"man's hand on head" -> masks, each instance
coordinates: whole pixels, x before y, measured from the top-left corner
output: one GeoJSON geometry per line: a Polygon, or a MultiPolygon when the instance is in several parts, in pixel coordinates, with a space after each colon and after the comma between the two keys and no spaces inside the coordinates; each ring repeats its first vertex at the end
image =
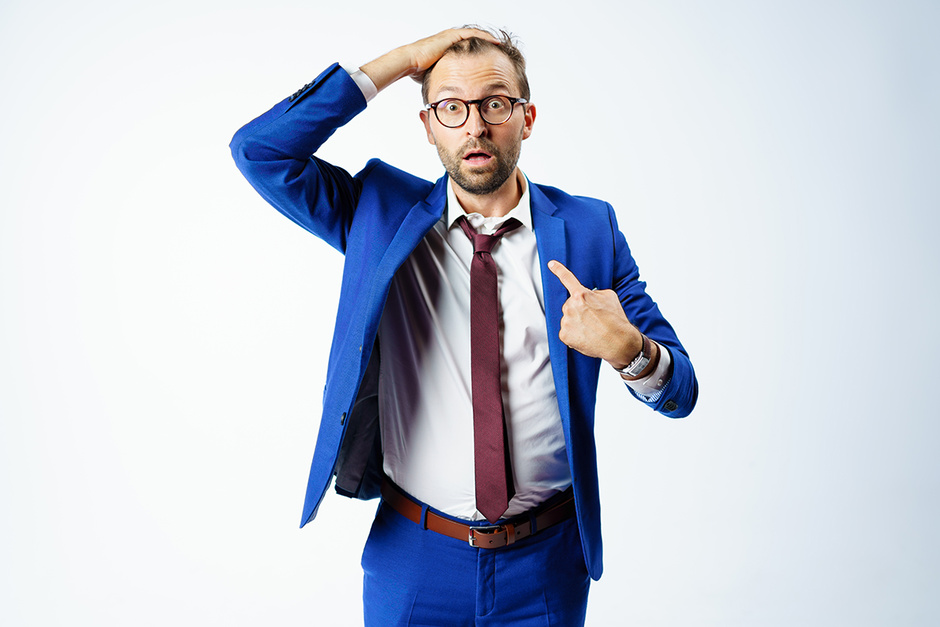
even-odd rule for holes
{"type": "Polygon", "coordinates": [[[425,72],[456,42],[473,37],[484,39],[498,45],[499,41],[486,31],[473,28],[457,28],[446,30],[398,48],[362,66],[360,70],[368,76],[379,90],[398,80],[407,76],[420,82],[425,72]]]}
{"type": "Polygon", "coordinates": [[[563,307],[559,337],[567,346],[585,355],[603,359],[618,369],[624,368],[642,350],[642,333],[627,319],[616,292],[612,290],[592,290],[584,287],[573,273],[558,261],[552,260],[547,264],[549,269],[561,282],[570,294],[563,307]]]}
{"type": "Polygon", "coordinates": [[[474,28],[458,28],[446,30],[426,38],[416,41],[408,46],[412,54],[412,65],[414,72],[410,75],[415,81],[421,82],[424,72],[437,62],[446,50],[459,41],[473,37],[483,39],[498,45],[499,41],[486,31],[474,28]]]}

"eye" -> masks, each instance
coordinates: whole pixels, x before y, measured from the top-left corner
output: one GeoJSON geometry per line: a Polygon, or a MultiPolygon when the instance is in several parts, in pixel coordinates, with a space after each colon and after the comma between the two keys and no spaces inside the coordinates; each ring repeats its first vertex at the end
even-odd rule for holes
{"type": "Polygon", "coordinates": [[[486,108],[491,111],[497,112],[502,110],[508,107],[508,102],[504,98],[500,97],[494,97],[487,100],[485,104],[486,108]]]}
{"type": "Polygon", "coordinates": [[[461,102],[453,100],[448,100],[438,105],[438,108],[442,110],[447,113],[455,113],[459,112],[464,108],[461,102]]]}

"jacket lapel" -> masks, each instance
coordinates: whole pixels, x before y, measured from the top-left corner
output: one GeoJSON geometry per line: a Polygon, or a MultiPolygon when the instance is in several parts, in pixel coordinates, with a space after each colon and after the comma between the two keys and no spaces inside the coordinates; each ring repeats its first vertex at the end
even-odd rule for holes
{"type": "Polygon", "coordinates": [[[446,175],[438,180],[427,197],[410,208],[401,221],[395,234],[389,242],[387,248],[376,266],[372,289],[368,302],[369,320],[363,330],[364,340],[370,341],[374,338],[392,279],[398,269],[442,215],[446,204],[446,175]]]}
{"type": "Polygon", "coordinates": [[[533,226],[535,232],[540,263],[550,357],[558,402],[566,439],[570,444],[570,403],[568,377],[568,347],[561,342],[559,336],[562,308],[568,297],[568,291],[547,267],[549,260],[556,260],[568,266],[567,241],[564,220],[556,215],[558,209],[535,184],[530,184],[533,226]]]}
{"type": "Polygon", "coordinates": [[[446,176],[439,179],[428,196],[411,207],[401,222],[397,231],[389,243],[386,251],[379,263],[377,270],[381,279],[376,284],[388,284],[392,275],[417,246],[420,241],[439,219],[443,213],[446,202],[446,176]]]}

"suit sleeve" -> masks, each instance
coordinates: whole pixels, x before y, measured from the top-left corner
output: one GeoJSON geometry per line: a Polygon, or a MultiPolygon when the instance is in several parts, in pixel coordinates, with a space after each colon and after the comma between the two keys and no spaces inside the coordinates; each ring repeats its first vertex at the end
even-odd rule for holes
{"type": "Polygon", "coordinates": [[[310,83],[237,131],[229,145],[238,168],[259,194],[285,216],[322,239],[341,252],[345,253],[347,237],[362,186],[361,179],[369,168],[354,177],[343,169],[332,165],[312,155],[333,133],[365,108],[366,102],[359,87],[338,64],[333,64],[310,83]]]}
{"type": "Polygon", "coordinates": [[[630,393],[656,411],[673,418],[685,417],[693,410],[697,399],[698,386],[694,371],[687,352],[679,340],[673,328],[660,311],[658,306],[646,292],[646,283],[640,279],[639,271],[623,235],[619,229],[613,209],[608,205],[609,216],[614,242],[614,282],[613,289],[617,292],[628,319],[643,333],[669,350],[672,361],[670,378],[658,399],[649,402],[627,386],[630,393]]]}

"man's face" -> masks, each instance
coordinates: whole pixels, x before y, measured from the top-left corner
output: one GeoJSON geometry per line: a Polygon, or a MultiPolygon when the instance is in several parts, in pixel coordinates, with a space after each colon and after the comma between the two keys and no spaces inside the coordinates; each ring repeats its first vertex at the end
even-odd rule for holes
{"type": "MultiPolygon", "coordinates": [[[[421,117],[425,125],[429,142],[436,146],[442,162],[449,175],[459,187],[472,194],[485,195],[498,191],[515,171],[521,148],[521,142],[531,134],[536,109],[531,105],[516,104],[509,120],[502,125],[491,125],[482,121],[477,105],[471,105],[469,119],[459,128],[448,128],[439,123],[432,111],[422,111],[421,117]]],[[[503,54],[495,50],[484,53],[469,55],[449,54],[440,59],[431,74],[429,85],[429,101],[434,102],[451,97],[466,100],[475,100],[494,95],[516,97],[520,95],[513,63],[503,54]]]]}

